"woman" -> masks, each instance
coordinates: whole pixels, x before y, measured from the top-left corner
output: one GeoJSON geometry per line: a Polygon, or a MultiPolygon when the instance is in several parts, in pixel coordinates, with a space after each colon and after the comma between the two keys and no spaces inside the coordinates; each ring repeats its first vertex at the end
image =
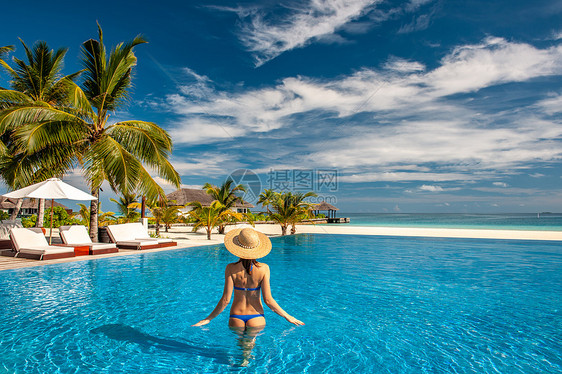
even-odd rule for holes
{"type": "Polygon", "coordinates": [[[219,315],[230,303],[231,296],[234,290],[234,299],[230,311],[229,327],[238,328],[251,328],[264,327],[266,323],[260,296],[262,290],[264,303],[273,311],[283,317],[289,322],[298,325],[304,325],[304,323],[285,312],[272,297],[270,285],[270,272],[267,264],[257,262],[256,259],[266,256],[270,251],[272,247],[270,239],[264,234],[249,228],[231,230],[226,235],[224,241],[227,251],[240,258],[238,262],[228,264],[225,273],[225,282],[223,294],[217,305],[210,315],[192,326],[200,326],[208,324],[211,320],[219,315]]]}

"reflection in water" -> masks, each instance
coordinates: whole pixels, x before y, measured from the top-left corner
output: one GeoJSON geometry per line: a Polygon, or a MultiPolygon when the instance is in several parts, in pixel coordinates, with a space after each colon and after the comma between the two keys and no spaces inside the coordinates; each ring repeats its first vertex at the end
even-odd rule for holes
{"type": "Polygon", "coordinates": [[[248,366],[250,362],[255,357],[252,355],[252,351],[256,344],[256,339],[265,326],[260,327],[249,327],[245,328],[235,327],[230,327],[231,331],[237,336],[237,344],[240,348],[242,352],[242,360],[239,365],[243,367],[248,366]]]}
{"type": "Polygon", "coordinates": [[[129,326],[121,324],[107,324],[91,330],[92,333],[100,333],[111,339],[122,341],[135,343],[145,348],[153,347],[172,352],[182,352],[194,355],[210,358],[221,364],[230,365],[229,355],[227,351],[216,348],[208,348],[200,347],[194,344],[190,344],[171,339],[161,338],[147,334],[129,326]]]}

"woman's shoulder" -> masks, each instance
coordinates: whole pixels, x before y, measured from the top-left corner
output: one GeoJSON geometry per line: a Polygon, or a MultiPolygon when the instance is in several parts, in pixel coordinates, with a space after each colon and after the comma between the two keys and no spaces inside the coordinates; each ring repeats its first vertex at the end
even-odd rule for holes
{"type": "Polygon", "coordinates": [[[230,263],[226,265],[226,271],[228,272],[232,272],[236,268],[239,263],[237,262],[232,262],[234,263],[230,263]]]}
{"type": "Polygon", "coordinates": [[[258,267],[265,270],[269,270],[269,266],[266,263],[260,262],[258,263],[258,267]]]}

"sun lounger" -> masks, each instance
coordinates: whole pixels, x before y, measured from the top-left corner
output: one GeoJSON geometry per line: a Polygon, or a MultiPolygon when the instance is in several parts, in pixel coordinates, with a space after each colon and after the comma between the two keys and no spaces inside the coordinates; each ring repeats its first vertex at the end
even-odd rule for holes
{"type": "Polygon", "coordinates": [[[62,242],[66,246],[71,246],[75,247],[75,253],[78,255],[95,255],[113,253],[119,252],[117,246],[113,243],[93,243],[89,235],[86,227],[81,225],[73,225],[71,226],[63,226],[59,227],[59,231],[62,242]]]}
{"type": "Polygon", "coordinates": [[[125,223],[127,224],[111,225],[107,226],[107,230],[110,237],[113,242],[116,243],[119,248],[128,249],[148,249],[174,246],[178,244],[170,239],[151,238],[147,231],[141,223],[125,223]]]}
{"type": "Polygon", "coordinates": [[[10,231],[10,236],[14,249],[16,252],[15,257],[19,257],[42,260],[56,259],[70,257],[74,257],[75,255],[73,247],[67,247],[53,246],[49,245],[41,228],[12,228],[10,231]]]}

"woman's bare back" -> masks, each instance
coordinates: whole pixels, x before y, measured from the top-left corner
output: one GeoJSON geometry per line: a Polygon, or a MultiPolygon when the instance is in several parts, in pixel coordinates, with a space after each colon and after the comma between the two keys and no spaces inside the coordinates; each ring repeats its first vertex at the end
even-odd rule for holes
{"type": "MultiPolygon", "coordinates": [[[[267,265],[259,263],[252,267],[252,274],[248,274],[241,262],[232,263],[227,266],[227,273],[230,274],[234,287],[249,289],[252,289],[260,287],[265,274],[265,268],[267,265]]],[[[263,314],[263,308],[260,295],[260,289],[251,291],[247,290],[240,290],[234,289],[234,299],[230,310],[230,314],[240,314],[244,315],[253,314],[263,314]]]]}

